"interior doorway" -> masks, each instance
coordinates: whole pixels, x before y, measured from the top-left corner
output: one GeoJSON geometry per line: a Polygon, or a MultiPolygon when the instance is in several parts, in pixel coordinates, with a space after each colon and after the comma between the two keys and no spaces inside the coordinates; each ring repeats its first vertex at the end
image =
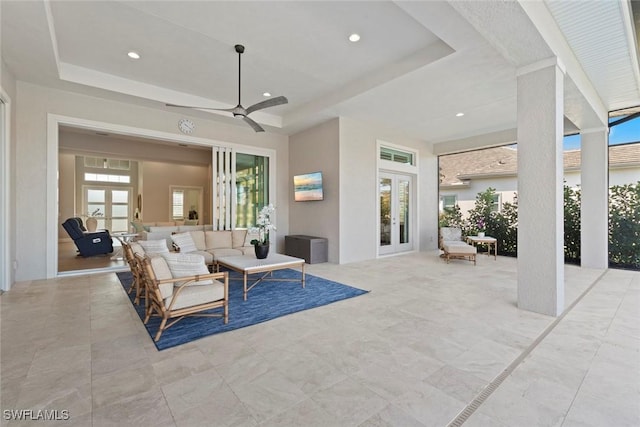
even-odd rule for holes
{"type": "Polygon", "coordinates": [[[203,187],[198,187],[170,186],[172,207],[171,205],[172,219],[176,221],[197,221],[194,223],[190,223],[191,225],[202,224],[201,217],[203,210],[203,187]]]}
{"type": "Polygon", "coordinates": [[[414,180],[412,175],[387,172],[380,172],[378,185],[379,199],[379,255],[386,255],[414,250],[415,232],[415,209],[414,180]]]}

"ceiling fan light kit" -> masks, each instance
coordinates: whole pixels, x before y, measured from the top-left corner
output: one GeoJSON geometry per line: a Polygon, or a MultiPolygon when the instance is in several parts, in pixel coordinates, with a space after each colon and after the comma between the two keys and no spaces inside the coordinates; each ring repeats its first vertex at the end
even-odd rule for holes
{"type": "Polygon", "coordinates": [[[279,105],[287,104],[288,102],[287,98],[283,96],[274,97],[257,103],[252,105],[247,108],[243,107],[241,101],[241,55],[245,52],[245,46],[238,44],[235,46],[235,50],[238,54],[238,103],[236,107],[226,109],[179,105],[173,104],[166,104],[167,107],[192,108],[216,111],[230,112],[234,117],[242,119],[253,128],[255,132],[264,132],[264,129],[256,122],[247,116],[255,111],[279,105]]]}

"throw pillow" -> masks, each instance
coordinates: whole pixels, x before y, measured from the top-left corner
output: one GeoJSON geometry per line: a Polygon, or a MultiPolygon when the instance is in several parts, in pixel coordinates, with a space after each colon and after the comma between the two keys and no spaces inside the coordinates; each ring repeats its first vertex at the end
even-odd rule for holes
{"type": "Polygon", "coordinates": [[[156,254],[168,253],[169,251],[167,245],[166,240],[163,239],[159,240],[139,240],[138,242],[142,247],[147,255],[156,254]]]}
{"type": "MultiPolygon", "coordinates": [[[[209,272],[203,256],[198,254],[168,253],[163,255],[174,279],[186,277],[209,274],[209,272]]],[[[187,286],[198,285],[210,285],[214,283],[211,279],[207,279],[191,283],[187,286]]],[[[186,282],[181,280],[180,282],[175,282],[175,286],[180,286],[186,282]]]]}
{"type": "Polygon", "coordinates": [[[181,253],[186,253],[195,252],[197,249],[196,245],[189,231],[184,233],[172,234],[171,238],[175,244],[179,249],[181,253]]]}

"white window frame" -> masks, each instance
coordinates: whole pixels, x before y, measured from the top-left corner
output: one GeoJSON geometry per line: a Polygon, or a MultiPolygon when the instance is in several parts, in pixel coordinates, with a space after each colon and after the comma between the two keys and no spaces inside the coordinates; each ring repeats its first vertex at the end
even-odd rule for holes
{"type": "Polygon", "coordinates": [[[11,100],[7,93],[0,86],[0,112],[3,125],[0,135],[0,165],[2,165],[0,175],[0,211],[2,213],[0,223],[0,288],[3,292],[10,290],[15,272],[15,267],[11,261],[10,222],[13,217],[10,212],[10,205],[12,190],[10,186],[11,181],[10,177],[11,163],[10,165],[11,151],[10,145],[11,137],[11,100]]]}

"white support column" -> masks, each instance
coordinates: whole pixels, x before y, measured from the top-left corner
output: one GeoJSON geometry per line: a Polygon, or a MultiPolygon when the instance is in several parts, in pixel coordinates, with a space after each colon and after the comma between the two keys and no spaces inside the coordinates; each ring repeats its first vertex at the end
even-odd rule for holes
{"type": "Polygon", "coordinates": [[[581,132],[581,267],[604,269],[608,268],[608,128],[590,130],[581,132]]]}
{"type": "Polygon", "coordinates": [[[518,192],[518,308],[554,316],[560,315],[564,308],[563,190],[563,73],[555,60],[548,60],[519,70],[517,80],[518,192]]]}

